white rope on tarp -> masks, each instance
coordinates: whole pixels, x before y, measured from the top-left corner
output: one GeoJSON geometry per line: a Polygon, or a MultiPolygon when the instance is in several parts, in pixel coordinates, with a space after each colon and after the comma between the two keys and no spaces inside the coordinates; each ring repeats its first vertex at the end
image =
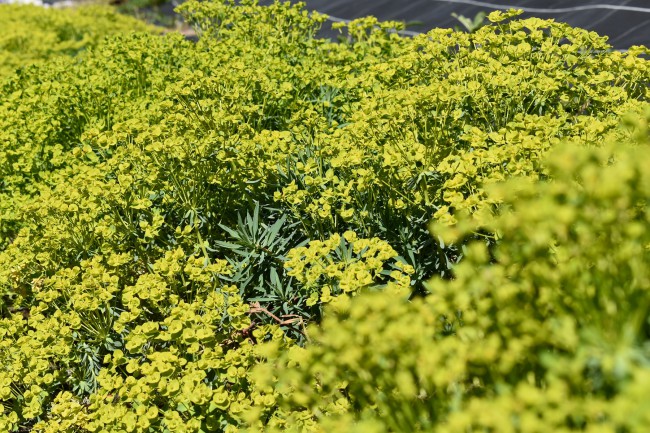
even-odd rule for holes
{"type": "Polygon", "coordinates": [[[519,9],[525,12],[546,13],[556,13],[573,12],[598,9],[607,9],[617,11],[626,11],[633,12],[650,13],[650,8],[620,5],[602,4],[598,4],[579,6],[560,8],[537,8],[514,5],[503,5],[473,0],[431,0],[433,1],[445,3],[465,4],[495,9],[519,9]]]}
{"type": "MultiPolygon", "coordinates": [[[[395,32],[399,34],[407,36],[416,36],[422,34],[421,32],[412,31],[406,30],[400,30],[395,32]]],[[[352,20],[336,17],[330,15],[324,14],[327,15],[328,20],[333,22],[337,22],[350,23],[352,20]]]]}

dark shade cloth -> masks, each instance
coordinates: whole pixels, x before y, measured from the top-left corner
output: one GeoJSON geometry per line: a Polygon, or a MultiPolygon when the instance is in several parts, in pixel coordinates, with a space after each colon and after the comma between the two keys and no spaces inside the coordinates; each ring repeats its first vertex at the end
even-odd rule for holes
{"type": "MultiPolygon", "coordinates": [[[[383,21],[392,20],[408,22],[419,21],[421,25],[409,27],[411,31],[423,32],[439,27],[445,28],[462,27],[459,21],[450,14],[454,13],[471,19],[481,11],[488,13],[498,9],[503,10],[511,8],[555,9],[551,11],[537,11],[525,12],[521,17],[535,17],[553,20],[596,32],[600,35],[609,37],[609,43],[616,49],[624,50],[634,45],[643,45],[650,46],[650,0],[496,0],[469,0],[467,4],[463,2],[468,0],[306,0],[307,8],[338,18],[349,20],[370,15],[374,16],[383,21]],[[590,8],[582,10],[566,10],[573,8],[590,8]],[[603,8],[602,5],[622,9],[603,8]]],[[[336,38],[336,33],[326,28],[323,35],[336,38]]],[[[271,1],[263,0],[260,4],[267,4],[271,1]]]]}

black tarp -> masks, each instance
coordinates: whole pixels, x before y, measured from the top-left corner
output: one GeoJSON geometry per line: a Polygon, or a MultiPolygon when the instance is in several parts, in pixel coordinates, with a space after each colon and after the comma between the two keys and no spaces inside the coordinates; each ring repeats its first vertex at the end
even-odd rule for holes
{"type": "Polygon", "coordinates": [[[487,13],[499,9],[518,8],[526,10],[522,17],[538,17],[567,23],[572,26],[587,29],[609,37],[609,42],[615,49],[626,49],[634,45],[643,45],[650,46],[650,0],[500,0],[496,1],[486,0],[479,1],[471,0],[306,0],[307,8],[327,14],[333,17],[348,20],[371,15],[381,20],[418,21],[423,23],[416,27],[408,27],[411,31],[424,32],[436,27],[451,28],[462,25],[451,13],[471,18],[482,11],[487,13]]]}

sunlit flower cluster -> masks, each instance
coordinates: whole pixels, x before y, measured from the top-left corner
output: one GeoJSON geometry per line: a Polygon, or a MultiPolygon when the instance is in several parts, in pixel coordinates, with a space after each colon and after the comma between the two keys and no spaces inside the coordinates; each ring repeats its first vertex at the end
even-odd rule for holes
{"type": "Polygon", "coordinates": [[[609,143],[646,143],[650,71],[644,46],[616,53],[598,35],[544,19],[517,20],[515,11],[489,15],[493,23],[472,34],[440,29],[407,39],[394,32],[403,24],[364,18],[340,26],[340,43],[316,37],[325,17],[285,2],[263,7],[250,1],[185,2],[179,9],[201,37],[196,44],[175,33],[162,36],[106,9],[54,11],[0,4],[0,68],[0,430],[43,432],[230,432],[268,428],[357,431],[570,431],[612,425],[612,431],[646,432],[641,409],[648,376],[632,343],[605,357],[615,341],[645,343],[640,333],[647,281],[647,176],[643,171],[645,152],[616,154],[609,143]],[[574,406],[556,408],[562,396],[575,396],[574,406]],[[546,155],[561,145],[569,149],[547,163],[546,155]],[[606,323],[619,323],[630,330],[607,331],[606,323]],[[639,414],[639,422],[621,417],[626,410],[639,414]]]}

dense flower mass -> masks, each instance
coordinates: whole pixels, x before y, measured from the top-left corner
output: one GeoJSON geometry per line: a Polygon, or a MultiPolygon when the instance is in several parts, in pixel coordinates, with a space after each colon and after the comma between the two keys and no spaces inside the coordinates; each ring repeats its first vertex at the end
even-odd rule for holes
{"type": "MultiPolygon", "coordinates": [[[[134,19],[122,16],[107,8],[95,7],[87,7],[69,10],[45,9],[41,7],[0,3],[0,27],[3,31],[0,35],[0,78],[12,74],[18,69],[51,61],[61,56],[70,57],[96,46],[108,36],[131,31],[144,31],[155,32],[156,29],[134,19]]],[[[40,0],[32,2],[38,5],[40,0]]]]}
{"type": "Polygon", "coordinates": [[[650,70],[645,46],[617,53],[597,34],[541,19],[517,20],[515,11],[491,13],[491,24],[471,34],[441,29],[411,38],[399,37],[400,23],[363,18],[341,26],[340,42],[317,38],[324,16],[284,2],[261,7],[256,1],[189,1],[179,8],[201,37],[196,44],[176,34],[159,35],[152,29],[104,9],[56,11],[0,4],[0,24],[9,23],[10,34],[0,35],[0,389],[0,431],[68,432],[255,432],[260,431],[493,432],[583,431],[640,433],[648,431],[649,325],[650,178],[647,174],[650,70]]]}
{"type": "Polygon", "coordinates": [[[602,147],[589,150],[566,144],[555,150],[546,163],[553,181],[537,182],[519,178],[491,187],[488,194],[508,207],[485,227],[465,215],[455,228],[433,227],[446,241],[457,241],[479,229],[503,234],[497,246],[489,249],[481,240],[468,244],[466,259],[454,269],[455,280],[447,281],[437,278],[430,281],[431,296],[408,303],[388,292],[364,295],[344,308],[332,309],[319,328],[311,329],[312,343],[305,348],[283,351],[275,342],[267,345],[269,361],[254,368],[255,383],[276,388],[279,403],[270,409],[259,405],[251,410],[253,422],[247,431],[386,432],[431,431],[442,432],[538,432],[545,431],[642,432],[648,429],[649,374],[650,252],[650,178],[645,167],[650,156],[649,109],[639,130],[645,137],[630,143],[610,142],[602,147]]]}

